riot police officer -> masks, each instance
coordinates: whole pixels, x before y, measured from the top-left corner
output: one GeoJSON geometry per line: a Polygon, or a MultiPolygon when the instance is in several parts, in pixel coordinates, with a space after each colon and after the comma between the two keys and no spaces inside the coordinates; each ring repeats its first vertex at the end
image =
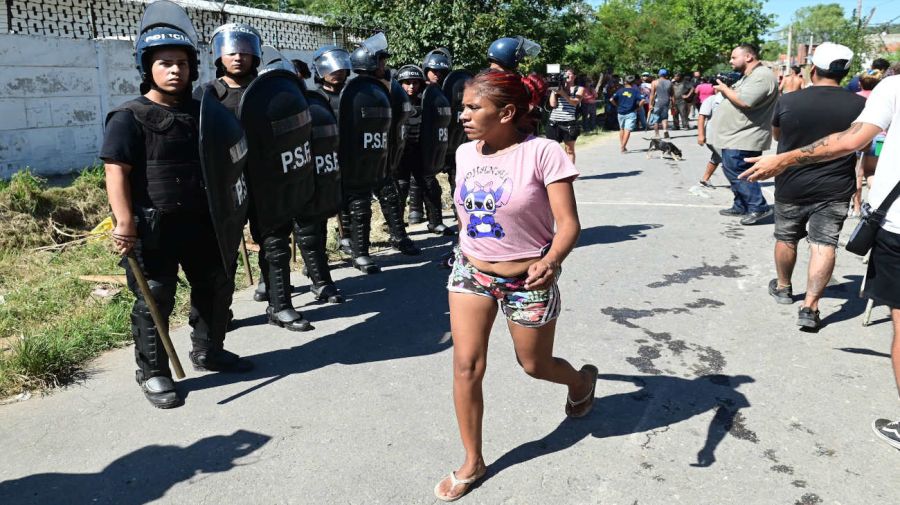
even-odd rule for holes
{"type": "MultiPolygon", "coordinates": [[[[341,303],[345,300],[331,277],[326,249],[327,233],[327,216],[316,219],[304,219],[298,217],[295,221],[294,234],[304,262],[305,272],[312,284],[311,291],[317,300],[332,303],[341,303]]],[[[340,94],[350,70],[350,60],[348,51],[333,45],[327,45],[318,49],[313,55],[313,78],[318,87],[317,92],[326,98],[332,113],[331,124],[336,125],[340,94]]],[[[313,155],[317,160],[317,175],[327,174],[339,170],[338,156],[333,149],[328,153],[317,153],[313,143],[313,155]]]]}
{"type": "Polygon", "coordinates": [[[450,71],[452,67],[452,59],[451,54],[448,49],[440,47],[429,52],[424,59],[422,67],[424,71],[427,84],[434,84],[440,86],[443,84],[444,79],[450,71]]]}
{"type": "Polygon", "coordinates": [[[331,45],[327,45],[318,49],[314,54],[313,60],[314,80],[319,90],[329,101],[336,118],[338,114],[340,102],[340,95],[351,70],[350,54],[347,50],[331,45]]]}
{"type": "Polygon", "coordinates": [[[397,182],[400,189],[401,204],[405,204],[406,197],[413,185],[419,188],[423,188],[425,208],[428,221],[428,229],[436,233],[446,233],[447,228],[442,221],[442,211],[440,198],[441,188],[434,174],[427,173],[423,168],[420,138],[420,131],[422,119],[422,92],[424,88],[425,78],[423,70],[415,65],[405,65],[398,70],[397,78],[408,95],[412,104],[412,110],[407,121],[407,130],[406,145],[398,167],[397,176],[397,182]]]}
{"type": "MultiPolygon", "coordinates": [[[[221,103],[236,116],[243,93],[256,76],[262,55],[261,37],[256,29],[246,24],[230,23],[216,28],[213,33],[210,44],[216,70],[216,78],[197,87],[194,92],[194,98],[200,100],[207,87],[212,87],[221,103]]],[[[268,274],[268,266],[264,251],[261,247],[258,254],[258,263],[261,274],[254,296],[255,301],[268,301],[265,280],[268,274]]],[[[255,224],[251,220],[251,234],[256,242],[260,243],[255,224]]]]}
{"type": "Polygon", "coordinates": [[[517,71],[519,63],[527,56],[535,56],[540,53],[541,46],[534,42],[521,36],[515,37],[503,37],[492,42],[488,49],[487,54],[488,61],[491,69],[503,70],[513,72],[517,71]]]}
{"type": "MultiPolygon", "coordinates": [[[[438,235],[447,235],[453,233],[451,229],[442,223],[442,211],[441,188],[436,179],[434,184],[417,189],[422,191],[422,200],[425,205],[428,218],[428,230],[438,235]],[[429,209],[436,209],[436,212],[429,212],[429,209]]],[[[444,80],[450,72],[452,67],[452,55],[448,49],[440,47],[429,52],[423,60],[423,69],[425,73],[426,85],[435,85],[439,87],[443,86],[444,80]]],[[[452,195],[455,188],[455,151],[451,152],[447,151],[446,170],[452,195]]]]}
{"type": "MultiPolygon", "coordinates": [[[[408,255],[419,255],[421,251],[408,236],[403,219],[403,208],[400,203],[400,198],[396,183],[388,170],[382,178],[374,192],[379,202],[389,230],[391,246],[403,254],[408,255]]],[[[377,34],[351,52],[351,63],[354,72],[360,75],[367,75],[375,78],[382,82],[390,93],[393,84],[386,63],[390,56],[386,44],[386,39],[383,34],[377,34]],[[381,45],[373,44],[376,39],[381,45]]],[[[398,133],[402,134],[405,130],[399,123],[405,122],[406,118],[396,117],[400,114],[393,114],[392,122],[398,133]]],[[[397,149],[398,156],[402,151],[403,138],[398,135],[391,139],[394,145],[390,145],[390,149],[397,149]]],[[[409,102],[405,96],[396,97],[391,96],[392,105],[395,109],[402,110],[402,101],[409,102]]],[[[389,165],[392,161],[389,156],[389,165]]]]}
{"type": "MultiPolygon", "coordinates": [[[[290,268],[289,260],[290,254],[288,237],[292,228],[292,223],[287,223],[272,233],[264,234],[260,231],[257,216],[251,211],[249,218],[251,236],[260,247],[258,258],[261,275],[254,296],[255,301],[268,301],[267,316],[270,323],[294,331],[307,331],[313,329],[312,324],[294,309],[291,301],[290,268]],[[270,258],[270,253],[276,254],[270,258]]],[[[213,87],[219,100],[236,115],[244,93],[256,77],[263,55],[261,37],[256,29],[246,24],[228,23],[215,29],[210,42],[218,78],[197,89],[201,94],[205,87],[213,87]]],[[[269,195],[256,195],[251,191],[250,198],[267,198],[269,195]]]]}
{"type": "MultiPolygon", "coordinates": [[[[174,307],[178,266],[182,268],[190,285],[192,340],[190,359],[196,370],[243,372],[252,369],[252,363],[224,349],[223,345],[234,284],[221,260],[204,190],[198,145],[199,104],[191,98],[191,83],[198,78],[198,55],[192,26],[184,11],[173,20],[173,9],[158,9],[167,2],[160,1],[147,9],[136,42],[136,63],[141,79],[142,96],[124,103],[108,115],[104,140],[100,155],[105,163],[108,198],[117,222],[113,235],[116,248],[122,254],[134,253],[166,324],[174,307]],[[159,11],[166,16],[162,19],[153,18],[159,11]]],[[[123,261],[129,286],[136,298],[131,314],[132,329],[137,364],[136,379],[150,403],[159,408],[173,408],[182,403],[171,377],[167,355],[132,269],[123,261]]]]}

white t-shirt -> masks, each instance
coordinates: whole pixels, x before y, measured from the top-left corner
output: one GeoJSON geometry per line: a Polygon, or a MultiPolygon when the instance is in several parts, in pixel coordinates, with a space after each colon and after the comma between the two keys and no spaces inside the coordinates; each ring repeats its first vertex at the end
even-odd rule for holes
{"type": "Polygon", "coordinates": [[[704,125],[707,145],[708,144],[715,146],[714,135],[715,129],[711,127],[715,112],[723,100],[723,96],[721,93],[717,93],[706,98],[701,104],[698,114],[705,116],[707,119],[704,125]]]}
{"type": "MultiPolygon", "coordinates": [[[[873,209],[878,208],[886,197],[900,180],[900,75],[885,78],[876,86],[867,100],[864,110],[854,122],[861,122],[876,125],[887,132],[877,165],[873,183],[868,196],[869,202],[873,209]],[[892,122],[897,122],[897,128],[890,129],[892,122]]],[[[897,199],[889,209],[883,228],[891,233],[900,234],[900,205],[897,199]]]]}

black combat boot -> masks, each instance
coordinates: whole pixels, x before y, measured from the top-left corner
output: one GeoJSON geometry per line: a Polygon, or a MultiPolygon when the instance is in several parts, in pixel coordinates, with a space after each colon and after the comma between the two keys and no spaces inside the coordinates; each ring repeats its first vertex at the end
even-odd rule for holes
{"type": "Polygon", "coordinates": [[[295,235],[304,264],[304,272],[311,280],[311,291],[317,301],[326,301],[330,303],[342,303],[344,298],[331,278],[325,246],[327,229],[325,220],[311,224],[298,222],[294,229],[295,235]]]}
{"type": "Polygon", "coordinates": [[[428,179],[423,198],[428,220],[427,229],[431,232],[437,235],[453,235],[452,230],[442,223],[441,190],[439,184],[436,179],[428,179]]]}
{"type": "Polygon", "coordinates": [[[403,254],[413,256],[421,254],[421,251],[408,236],[403,221],[402,210],[400,206],[398,193],[393,183],[387,182],[378,193],[378,198],[385,220],[390,232],[390,242],[393,249],[397,250],[403,254]]]}
{"type": "Polygon", "coordinates": [[[261,244],[258,244],[260,248],[258,254],[258,262],[260,270],[260,278],[253,296],[253,299],[258,302],[268,301],[268,294],[266,284],[266,280],[268,276],[268,263],[265,256],[265,252],[261,244]]]}
{"type": "Polygon", "coordinates": [[[340,222],[340,228],[339,247],[341,252],[349,256],[352,256],[352,247],[351,243],[352,229],[352,220],[349,206],[345,206],[340,211],[338,215],[340,222]]]}
{"type": "Polygon", "coordinates": [[[166,409],[177,407],[183,404],[183,400],[177,393],[168,365],[168,356],[163,346],[149,311],[145,306],[137,308],[144,303],[138,302],[132,312],[131,317],[136,359],[139,368],[135,373],[136,381],[147,399],[155,408],[166,409]]]}
{"type": "Polygon", "coordinates": [[[409,186],[409,211],[408,218],[409,224],[419,224],[425,222],[425,215],[423,209],[423,188],[417,184],[417,180],[413,178],[409,186]]]}
{"type": "Polygon", "coordinates": [[[354,266],[359,270],[367,274],[380,273],[380,269],[369,256],[371,217],[371,202],[368,195],[350,201],[350,211],[352,220],[351,233],[352,254],[354,266]]]}
{"type": "MultiPolygon", "coordinates": [[[[396,182],[397,186],[398,200],[400,207],[401,216],[405,215],[407,208],[408,200],[410,189],[410,180],[397,180],[396,182]]],[[[408,226],[410,224],[408,222],[404,222],[404,226],[408,226]]]]}
{"type": "Polygon", "coordinates": [[[266,311],[269,323],[293,331],[308,331],[314,329],[310,322],[293,308],[291,299],[292,289],[290,281],[290,243],[286,234],[279,233],[265,238],[263,242],[269,264],[268,288],[269,298],[269,305],[266,311]]]}

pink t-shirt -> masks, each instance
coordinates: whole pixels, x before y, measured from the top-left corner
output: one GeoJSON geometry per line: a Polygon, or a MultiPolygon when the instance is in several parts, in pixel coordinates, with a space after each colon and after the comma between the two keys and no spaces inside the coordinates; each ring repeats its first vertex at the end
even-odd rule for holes
{"type": "Polygon", "coordinates": [[[555,235],[555,225],[546,189],[548,184],[564,179],[578,176],[578,172],[559,144],[549,139],[530,136],[520,144],[502,153],[485,156],[478,152],[475,141],[465,143],[456,150],[456,190],[454,200],[459,218],[460,237],[459,241],[462,252],[468,256],[485,261],[503,261],[539,257],[555,235]]]}
{"type": "Polygon", "coordinates": [[[714,86],[709,83],[701,83],[696,89],[699,100],[701,104],[707,98],[715,94],[714,86]]]}

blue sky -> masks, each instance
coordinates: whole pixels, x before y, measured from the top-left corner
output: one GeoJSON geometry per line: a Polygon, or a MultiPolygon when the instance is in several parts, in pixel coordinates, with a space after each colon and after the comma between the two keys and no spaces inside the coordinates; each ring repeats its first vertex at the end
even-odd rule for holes
{"type": "MultiPolygon", "coordinates": [[[[776,26],[782,26],[790,21],[794,12],[802,7],[819,3],[838,3],[843,6],[848,16],[856,8],[857,0],[827,0],[819,2],[807,0],[767,0],[765,4],[765,12],[777,15],[776,26]]],[[[877,8],[871,23],[883,23],[900,16],[900,0],[863,0],[863,12],[866,16],[872,8],[877,8]]],[[[587,0],[591,5],[600,5],[604,0],[587,0]]],[[[894,21],[900,23],[900,17],[894,21]]]]}

